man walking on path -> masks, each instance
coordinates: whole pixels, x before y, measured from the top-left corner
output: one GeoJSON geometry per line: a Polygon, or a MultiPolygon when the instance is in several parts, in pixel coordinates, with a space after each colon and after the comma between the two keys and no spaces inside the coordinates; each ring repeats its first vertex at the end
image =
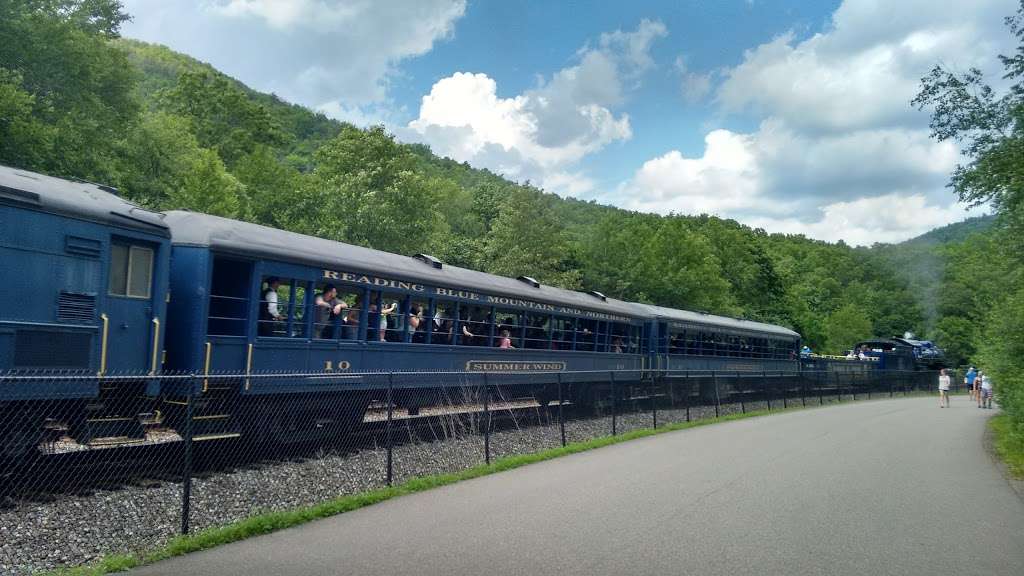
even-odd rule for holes
{"type": "Polygon", "coordinates": [[[940,408],[949,407],[949,394],[951,379],[948,373],[947,369],[943,368],[940,372],[939,379],[940,408]]]}
{"type": "Polygon", "coordinates": [[[979,408],[985,408],[992,409],[992,386],[991,379],[986,375],[982,373],[979,373],[978,378],[981,382],[979,390],[979,408]]]}
{"type": "Polygon", "coordinates": [[[971,366],[965,376],[964,382],[969,392],[969,395],[972,400],[976,398],[975,382],[977,374],[974,367],[971,366]]]}

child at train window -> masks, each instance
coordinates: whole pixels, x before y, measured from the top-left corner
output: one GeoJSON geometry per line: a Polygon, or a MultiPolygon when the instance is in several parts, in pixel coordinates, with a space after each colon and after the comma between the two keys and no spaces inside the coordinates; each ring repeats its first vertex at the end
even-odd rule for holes
{"type": "Polygon", "coordinates": [[[506,329],[501,331],[501,338],[499,348],[504,349],[514,349],[510,336],[510,331],[506,329]]]}

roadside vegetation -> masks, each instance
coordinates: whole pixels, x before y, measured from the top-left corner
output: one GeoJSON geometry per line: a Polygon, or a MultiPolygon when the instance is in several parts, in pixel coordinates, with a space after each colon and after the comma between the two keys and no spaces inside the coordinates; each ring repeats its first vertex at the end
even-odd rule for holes
{"type": "Polygon", "coordinates": [[[990,205],[997,216],[991,229],[946,248],[947,261],[940,293],[940,314],[934,331],[966,362],[977,363],[993,379],[996,398],[1006,416],[994,424],[999,434],[1002,454],[1013,469],[1020,470],[1018,457],[1024,438],[1024,122],[1024,0],[1016,14],[1006,19],[1007,29],[1019,40],[1017,50],[1011,55],[994,55],[1004,66],[1002,81],[1012,83],[1004,92],[992,88],[979,70],[951,71],[939,64],[922,81],[921,90],[912,104],[932,112],[931,126],[934,139],[955,141],[963,149],[963,160],[951,176],[950,186],[965,203],[990,205]]]}
{"type": "Polygon", "coordinates": [[[1017,433],[1014,425],[1009,415],[1004,414],[992,418],[989,423],[994,435],[994,448],[997,454],[1005,463],[1011,475],[1016,479],[1024,480],[1024,438],[1017,433]]]}

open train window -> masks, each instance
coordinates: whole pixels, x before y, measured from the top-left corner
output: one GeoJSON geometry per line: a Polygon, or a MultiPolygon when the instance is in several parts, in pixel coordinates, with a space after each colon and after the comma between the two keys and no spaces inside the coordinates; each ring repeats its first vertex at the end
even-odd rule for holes
{"type": "Polygon", "coordinates": [[[265,276],[261,283],[261,292],[258,325],[258,335],[263,336],[303,338],[306,336],[305,305],[307,286],[306,282],[293,279],[287,279],[274,276],[265,276]]]}
{"type": "Polygon", "coordinates": [[[439,300],[435,302],[434,311],[431,321],[431,343],[438,344],[453,344],[454,324],[456,314],[456,304],[448,301],[439,300]]]}
{"type": "Polygon", "coordinates": [[[475,346],[490,346],[492,313],[490,308],[477,306],[460,306],[459,319],[460,326],[458,336],[458,343],[462,345],[475,346]]]}
{"type": "Polygon", "coordinates": [[[361,319],[361,303],[363,299],[362,291],[354,291],[343,286],[338,286],[331,284],[325,284],[314,289],[313,300],[311,311],[313,315],[313,339],[334,340],[340,339],[349,340],[356,339],[361,319]]]}
{"type": "Polygon", "coordinates": [[[211,335],[230,336],[246,336],[248,326],[250,278],[252,263],[215,257],[213,267],[209,301],[209,308],[207,334],[211,335]]]}
{"type": "Polygon", "coordinates": [[[550,337],[549,328],[551,321],[551,317],[547,315],[537,314],[527,314],[525,324],[525,340],[523,343],[523,347],[531,349],[547,349],[549,346],[549,341],[550,337]]]}
{"type": "Polygon", "coordinates": [[[571,350],[573,345],[574,319],[565,317],[555,316],[553,319],[552,344],[552,349],[561,350],[571,350]]]}
{"type": "Polygon", "coordinates": [[[151,297],[154,251],[150,248],[137,245],[116,242],[111,244],[111,253],[108,291],[109,295],[147,299],[151,297]]]}
{"type": "Polygon", "coordinates": [[[522,332],[522,328],[520,320],[520,314],[513,310],[499,309],[495,311],[496,318],[495,335],[493,345],[497,347],[501,345],[502,339],[507,336],[510,340],[512,346],[516,348],[523,348],[521,340],[522,332]]]}

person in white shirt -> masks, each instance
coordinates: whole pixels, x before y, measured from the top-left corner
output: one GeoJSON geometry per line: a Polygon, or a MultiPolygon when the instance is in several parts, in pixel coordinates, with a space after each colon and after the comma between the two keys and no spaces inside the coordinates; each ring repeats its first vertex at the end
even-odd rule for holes
{"type": "Polygon", "coordinates": [[[267,289],[263,292],[260,310],[258,331],[261,336],[271,336],[275,334],[279,328],[279,324],[284,318],[279,309],[279,305],[277,289],[280,285],[280,279],[276,277],[268,277],[266,281],[267,289]]]}
{"type": "Polygon", "coordinates": [[[949,407],[950,403],[949,394],[951,379],[946,368],[940,371],[939,380],[940,408],[949,407]]]}
{"type": "Polygon", "coordinates": [[[986,374],[980,372],[978,377],[981,381],[979,392],[979,403],[977,407],[991,409],[992,407],[992,395],[993,397],[992,383],[990,377],[986,374]]]}

